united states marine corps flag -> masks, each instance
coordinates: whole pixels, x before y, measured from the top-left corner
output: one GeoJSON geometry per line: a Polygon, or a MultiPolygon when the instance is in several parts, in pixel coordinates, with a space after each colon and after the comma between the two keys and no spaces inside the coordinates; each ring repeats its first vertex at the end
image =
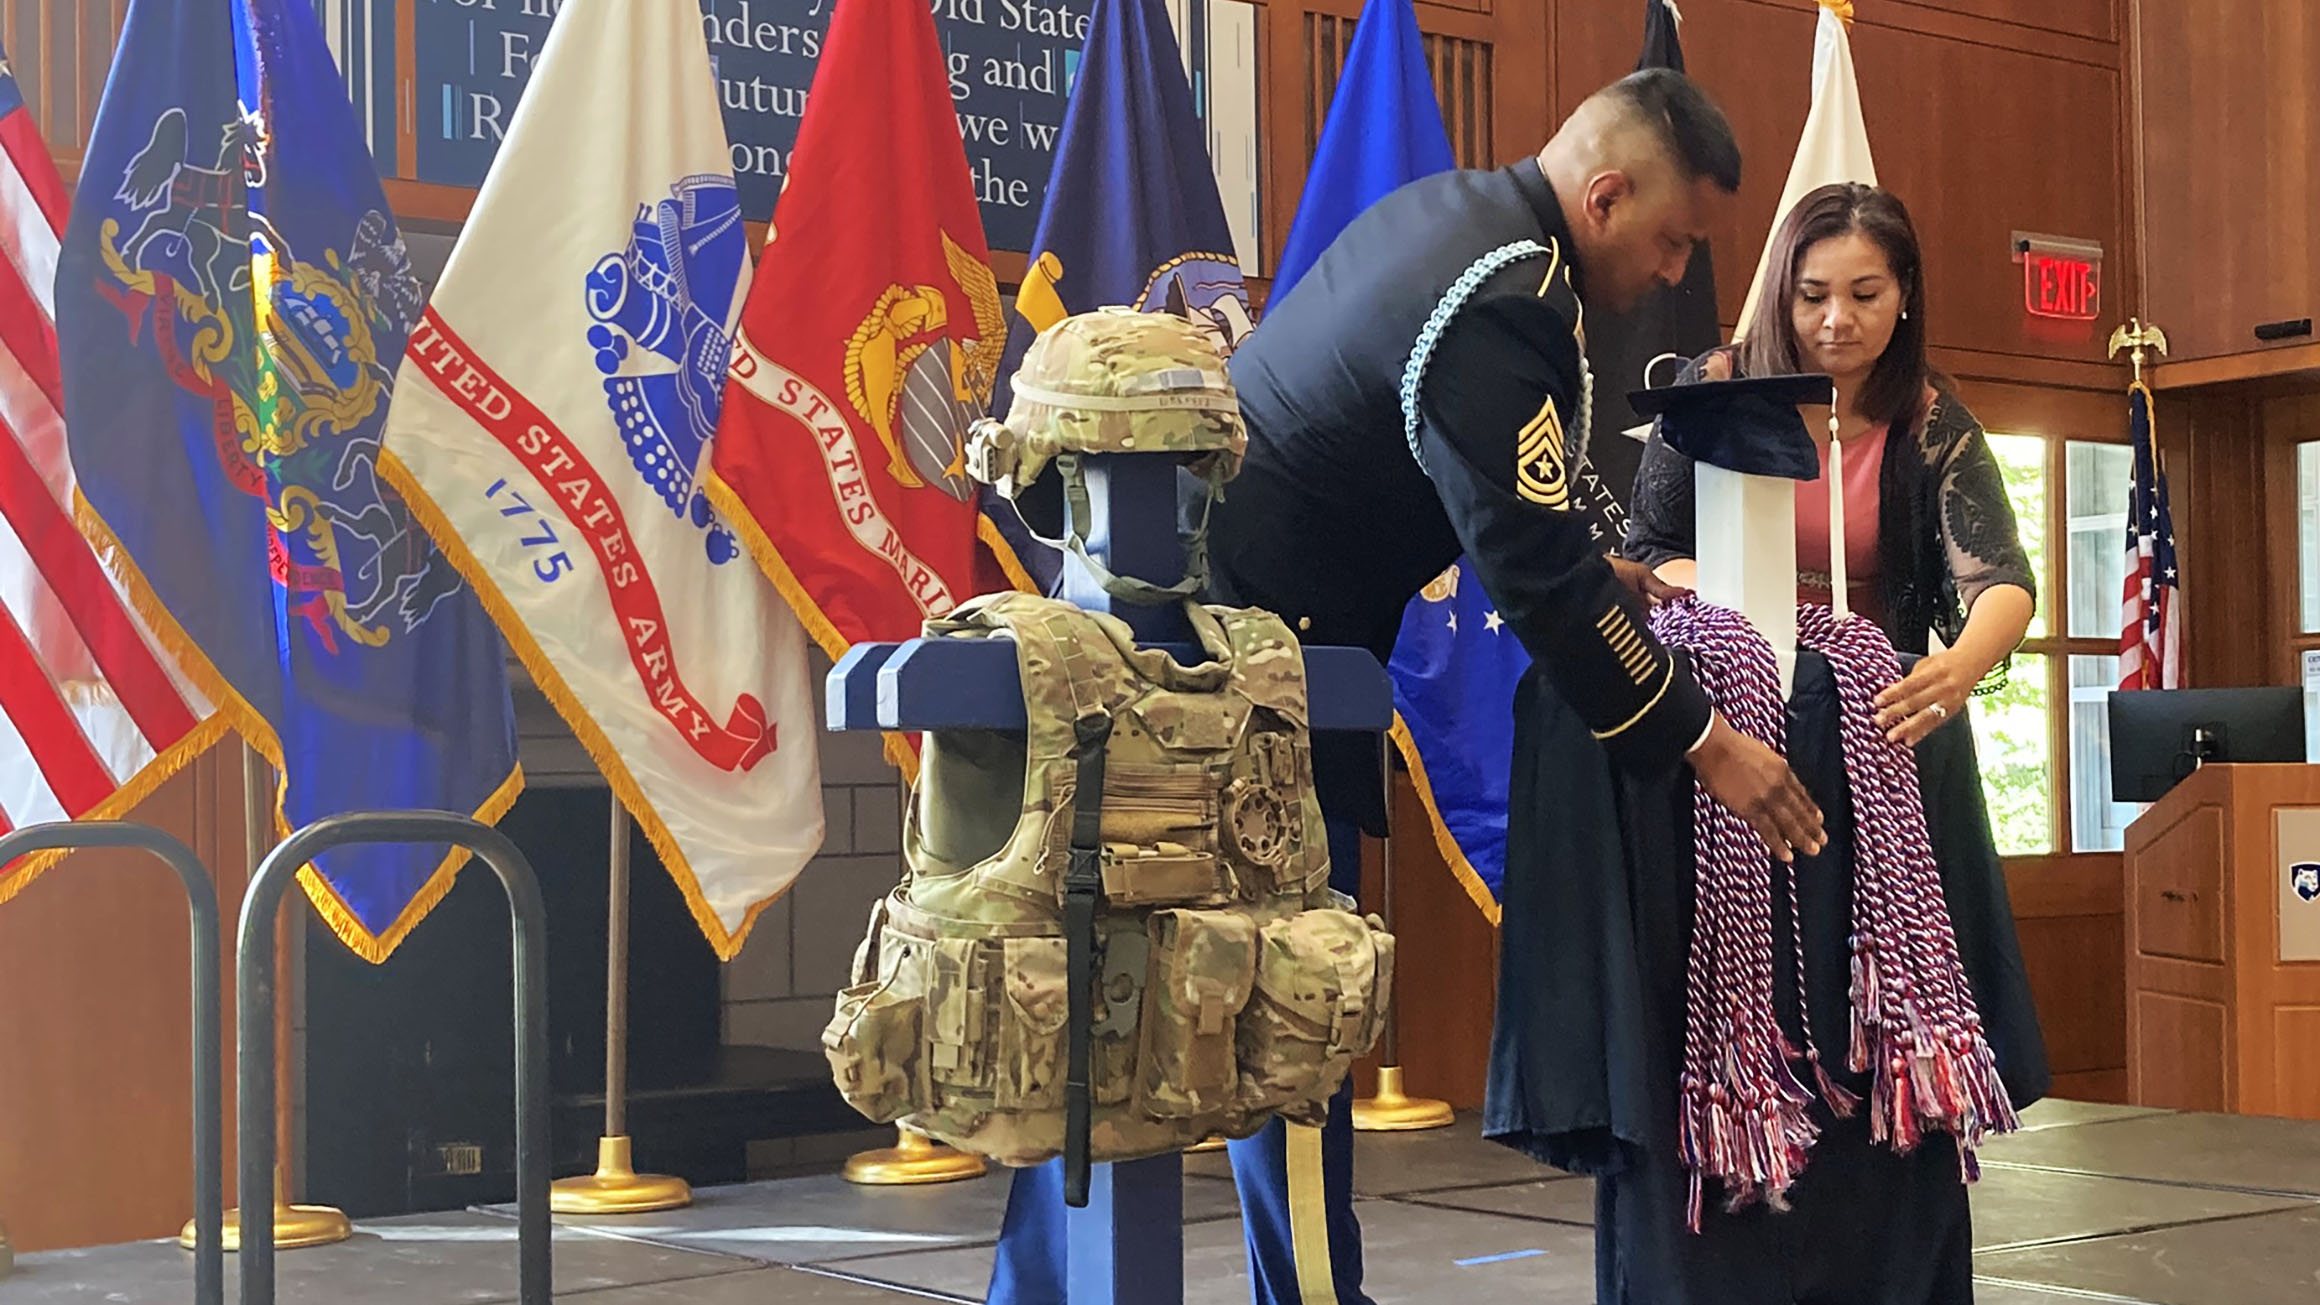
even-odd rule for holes
{"type": "MultiPolygon", "coordinates": [[[[276,823],[288,827],[352,809],[448,809],[496,819],[520,790],[503,644],[473,594],[378,471],[379,445],[397,365],[424,300],[312,6],[301,0],[134,0],[85,156],[56,286],[67,432],[83,527],[157,636],[197,686],[282,773],[276,823]]],[[[371,846],[330,851],[300,876],[313,903],[353,951],[378,962],[447,890],[466,854],[438,847],[371,846]]]]}
{"type": "Polygon", "coordinates": [[[713,447],[708,492],[825,650],[834,658],[855,642],[914,638],[926,620],[979,593],[1009,587],[996,539],[963,466],[968,423],[986,413],[1005,340],[1005,326],[931,12],[923,3],[846,3],[834,11],[761,268],[743,312],[723,421],[713,447]]]}
{"type": "Polygon", "coordinates": [[[565,0],[461,238],[404,359],[386,441],[385,470],[480,594],[526,665],[648,835],[720,957],[736,955],[756,914],[788,888],[822,843],[823,823],[807,652],[801,625],[701,494],[698,479],[722,405],[731,336],[749,278],[749,255],[708,51],[694,0],[565,0]]]}

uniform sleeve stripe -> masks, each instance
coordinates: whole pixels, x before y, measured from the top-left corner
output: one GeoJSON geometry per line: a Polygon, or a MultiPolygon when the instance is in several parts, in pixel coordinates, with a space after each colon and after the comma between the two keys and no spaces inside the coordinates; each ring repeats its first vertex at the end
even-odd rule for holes
{"type": "Polygon", "coordinates": [[[1639,723],[1660,704],[1673,680],[1673,662],[1671,656],[1665,664],[1665,671],[1658,689],[1645,705],[1619,725],[1607,731],[1591,731],[1592,736],[1599,741],[1609,740],[1626,732],[1639,723]]]}

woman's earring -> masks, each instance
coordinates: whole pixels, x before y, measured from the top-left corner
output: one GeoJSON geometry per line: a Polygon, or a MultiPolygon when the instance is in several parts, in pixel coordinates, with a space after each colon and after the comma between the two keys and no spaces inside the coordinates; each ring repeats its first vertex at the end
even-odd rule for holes
{"type": "Polygon", "coordinates": [[[1900,315],[1902,321],[1906,321],[1909,317],[1909,313],[1907,309],[1903,309],[1900,315]]]}

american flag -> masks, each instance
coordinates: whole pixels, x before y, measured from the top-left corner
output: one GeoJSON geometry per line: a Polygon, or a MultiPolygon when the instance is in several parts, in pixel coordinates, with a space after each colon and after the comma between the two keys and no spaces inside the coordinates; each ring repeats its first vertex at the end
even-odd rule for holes
{"type": "Polygon", "coordinates": [[[2165,474],[2159,469],[2152,435],[2149,392],[2139,381],[2129,391],[2133,460],[2125,543],[2127,561],[2123,600],[2119,687],[2123,690],[2180,688],[2181,617],[2177,555],[2165,474]]]}
{"type": "MultiPolygon", "coordinates": [[[[121,816],[222,732],[222,721],[184,679],[74,523],[75,479],[67,451],[53,290],[68,202],[65,190],[4,55],[0,53],[0,832],[34,823],[121,816]]],[[[55,857],[51,854],[0,868],[0,901],[8,900],[55,857]]]]}

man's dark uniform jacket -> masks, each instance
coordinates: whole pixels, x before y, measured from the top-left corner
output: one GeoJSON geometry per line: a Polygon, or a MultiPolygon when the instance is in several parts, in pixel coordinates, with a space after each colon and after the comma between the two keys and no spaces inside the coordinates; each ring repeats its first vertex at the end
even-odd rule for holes
{"type": "MultiPolygon", "coordinates": [[[[1643,603],[1615,579],[1573,503],[1574,454],[1564,433],[1582,430],[1582,274],[1557,200],[1534,159],[1499,170],[1443,173],[1402,186],[1357,217],[1236,352],[1230,367],[1250,436],[1245,465],[1210,518],[1212,593],[1217,600],[1281,613],[1308,645],[1356,645],[1388,658],[1410,599],[1463,555],[1499,614],[1564,700],[1575,705],[1614,758],[1640,771],[1671,768],[1706,731],[1709,704],[1685,668],[1651,637],[1643,603]],[[1407,360],[1445,295],[1478,260],[1515,241],[1535,242],[1545,252],[1512,260],[1479,286],[1439,331],[1418,392],[1418,461],[1406,437],[1401,392],[1407,360]]],[[[1380,833],[1383,816],[1374,740],[1344,735],[1316,737],[1316,779],[1326,810],[1380,833]]]]}

